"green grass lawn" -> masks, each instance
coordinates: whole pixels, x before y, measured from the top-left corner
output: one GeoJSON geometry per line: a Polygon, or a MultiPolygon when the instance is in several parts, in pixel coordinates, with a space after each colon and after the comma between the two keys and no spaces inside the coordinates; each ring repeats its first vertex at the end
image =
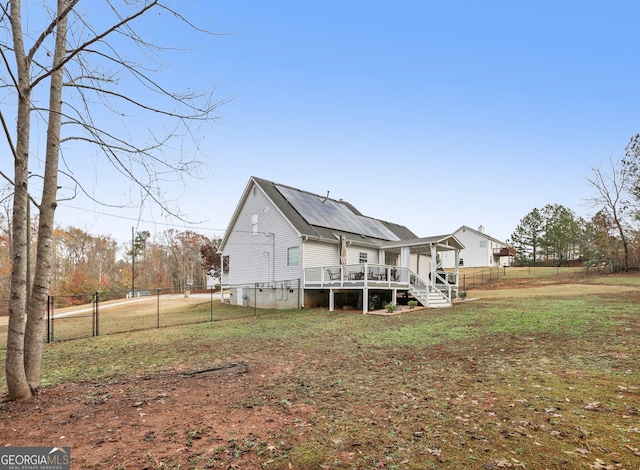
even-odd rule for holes
{"type": "MultiPolygon", "coordinates": [[[[236,319],[93,338],[46,345],[43,385],[54,386],[74,381],[107,381],[113,378],[174,369],[197,369],[217,362],[267,360],[290,371],[253,390],[237,406],[261,407],[274,402],[288,406],[305,405],[314,409],[313,426],[295,446],[264,457],[261,468],[373,468],[396,469],[462,468],[494,469],[505,468],[565,468],[636,469],[640,467],[640,299],[637,276],[620,275],[597,279],[581,276],[563,288],[510,289],[510,295],[487,296],[446,309],[432,309],[386,317],[315,310],[264,311],[257,317],[245,314],[236,319]]],[[[282,429],[282,435],[291,435],[292,429],[282,429]]]]}

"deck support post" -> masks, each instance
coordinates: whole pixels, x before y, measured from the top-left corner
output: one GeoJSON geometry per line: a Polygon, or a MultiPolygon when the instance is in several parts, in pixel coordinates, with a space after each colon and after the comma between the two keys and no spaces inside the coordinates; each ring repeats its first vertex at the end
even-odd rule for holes
{"type": "Polygon", "coordinates": [[[363,298],[362,297],[363,314],[369,313],[368,312],[368,288],[364,287],[362,292],[363,298]]]}
{"type": "Polygon", "coordinates": [[[332,312],[334,311],[335,305],[335,298],[334,289],[329,289],[329,311],[332,312]]]}

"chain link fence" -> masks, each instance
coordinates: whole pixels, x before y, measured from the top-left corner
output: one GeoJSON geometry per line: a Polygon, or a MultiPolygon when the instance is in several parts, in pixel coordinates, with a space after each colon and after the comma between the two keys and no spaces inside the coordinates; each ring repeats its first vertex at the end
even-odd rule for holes
{"type": "MultiPolygon", "coordinates": [[[[194,287],[187,291],[175,289],[143,289],[134,291],[110,292],[96,292],[89,294],[58,296],[49,296],[47,303],[47,324],[44,341],[48,342],[61,341],[158,328],[242,318],[263,315],[274,312],[273,310],[239,306],[231,306],[226,303],[221,303],[221,292],[207,287],[194,287]]],[[[0,300],[0,349],[6,349],[8,321],[8,300],[0,300]]],[[[228,292],[224,299],[228,300],[228,292]]]]}
{"type": "MultiPolygon", "coordinates": [[[[299,289],[299,279],[278,283],[249,285],[244,287],[242,298],[236,300],[238,306],[220,302],[220,292],[207,287],[194,287],[187,291],[176,289],[143,289],[134,291],[100,292],[78,295],[50,296],[47,303],[47,328],[45,334],[45,342],[61,341],[158,328],[258,316],[272,313],[277,304],[285,300],[300,306],[299,289]]],[[[459,272],[459,291],[485,287],[498,280],[506,278],[547,277],[580,272],[585,273],[584,268],[542,267],[499,267],[475,271],[459,272]]],[[[6,349],[9,307],[7,299],[0,299],[0,350],[6,349]]],[[[231,300],[231,292],[226,292],[224,300],[231,300]]]]}
{"type": "MultiPolygon", "coordinates": [[[[519,267],[499,266],[492,268],[487,268],[475,270],[464,270],[459,273],[459,287],[460,291],[465,291],[489,286],[497,281],[521,279],[548,279],[563,275],[567,275],[571,276],[587,274],[591,273],[583,267],[567,266],[529,266],[519,267]]],[[[593,274],[600,274],[605,271],[592,271],[593,274]]]]}

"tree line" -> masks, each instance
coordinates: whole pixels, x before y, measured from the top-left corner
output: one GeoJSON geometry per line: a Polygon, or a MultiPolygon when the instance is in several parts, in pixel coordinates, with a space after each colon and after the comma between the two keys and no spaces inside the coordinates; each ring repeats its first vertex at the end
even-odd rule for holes
{"type": "MultiPolygon", "coordinates": [[[[217,253],[218,239],[212,239],[193,231],[182,231],[169,229],[153,236],[147,231],[136,232],[132,242],[120,244],[108,235],[93,235],[77,227],[56,228],[53,233],[53,271],[50,295],[69,297],[72,304],[74,296],[79,298],[78,302],[85,302],[86,295],[94,292],[107,293],[120,293],[145,290],[168,289],[184,290],[191,287],[206,287],[208,276],[219,276],[220,257],[217,253]]],[[[10,298],[11,239],[7,229],[7,219],[0,213],[0,300],[10,298]]],[[[35,252],[35,234],[31,241],[35,252]]],[[[33,230],[37,231],[37,223],[33,223],[33,230]]]]}
{"type": "Polygon", "coordinates": [[[613,271],[637,269],[640,265],[640,134],[636,134],[630,140],[621,159],[617,160],[610,158],[606,167],[592,167],[591,175],[585,179],[593,191],[593,196],[585,202],[595,211],[589,219],[577,216],[573,210],[559,204],[548,204],[541,208],[534,208],[521,219],[508,241],[517,250],[516,265],[528,265],[542,263],[556,265],[581,264],[587,268],[606,267],[613,271]]]}

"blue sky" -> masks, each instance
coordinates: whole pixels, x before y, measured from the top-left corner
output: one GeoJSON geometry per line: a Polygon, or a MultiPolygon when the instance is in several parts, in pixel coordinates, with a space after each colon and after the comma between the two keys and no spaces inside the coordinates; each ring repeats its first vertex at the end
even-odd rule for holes
{"type": "MultiPolygon", "coordinates": [[[[130,239],[132,226],[155,233],[169,228],[192,229],[211,236],[220,234],[226,227],[251,175],[351,202],[366,215],[406,225],[420,237],[450,233],[462,225],[482,226],[494,237],[506,240],[529,210],[549,204],[563,204],[584,217],[594,212],[583,203],[593,192],[585,180],[593,167],[621,156],[630,137],[640,131],[638,85],[640,81],[637,31],[640,3],[627,1],[597,2],[539,2],[325,1],[186,1],[191,12],[207,16],[214,31],[227,34],[206,40],[199,36],[179,36],[180,45],[193,46],[171,65],[175,83],[215,85],[219,99],[235,97],[220,109],[220,121],[200,131],[204,138],[201,147],[209,168],[202,179],[190,182],[187,188],[167,186],[183,211],[200,224],[186,224],[163,216],[158,209],[109,209],[78,199],[60,204],[57,223],[81,227],[92,233],[110,235],[122,242],[130,239]]],[[[173,40],[166,31],[163,41],[173,40]]]]}

